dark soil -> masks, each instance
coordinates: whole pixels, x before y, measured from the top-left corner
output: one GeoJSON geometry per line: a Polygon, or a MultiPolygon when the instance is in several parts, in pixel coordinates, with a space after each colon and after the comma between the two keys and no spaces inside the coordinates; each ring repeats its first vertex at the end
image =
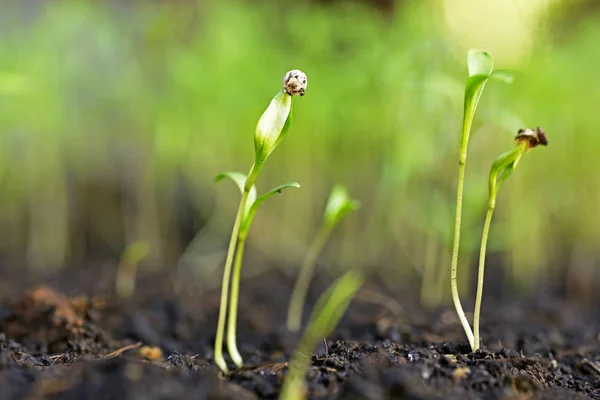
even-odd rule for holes
{"type": "MultiPolygon", "coordinates": [[[[101,282],[88,273],[78,277],[70,273],[43,286],[20,292],[13,284],[9,290],[4,280],[4,295],[10,297],[0,304],[0,399],[248,399],[259,398],[276,399],[287,370],[287,363],[299,336],[286,333],[284,322],[291,282],[274,272],[243,282],[239,327],[239,345],[247,365],[223,377],[211,361],[219,292],[173,295],[163,277],[149,278],[135,298],[124,302],[109,296],[71,297],[66,295],[101,282]]],[[[322,399],[571,399],[600,398],[600,321],[594,309],[586,311],[554,299],[538,296],[534,300],[497,304],[485,298],[482,335],[487,348],[472,355],[451,307],[428,313],[409,299],[398,301],[373,282],[360,291],[336,332],[315,350],[307,377],[309,398],[322,399]]],[[[310,301],[325,287],[317,285],[310,301]]]]}

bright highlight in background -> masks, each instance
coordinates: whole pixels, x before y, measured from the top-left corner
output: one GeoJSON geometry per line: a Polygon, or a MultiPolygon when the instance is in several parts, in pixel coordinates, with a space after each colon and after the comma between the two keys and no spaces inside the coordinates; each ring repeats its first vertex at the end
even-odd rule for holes
{"type": "Polygon", "coordinates": [[[557,0],[483,0],[479,1],[465,0],[444,0],[444,18],[450,34],[459,45],[461,55],[467,48],[486,48],[502,66],[513,66],[519,64],[529,53],[533,46],[540,20],[551,5],[557,3],[557,0]]]}

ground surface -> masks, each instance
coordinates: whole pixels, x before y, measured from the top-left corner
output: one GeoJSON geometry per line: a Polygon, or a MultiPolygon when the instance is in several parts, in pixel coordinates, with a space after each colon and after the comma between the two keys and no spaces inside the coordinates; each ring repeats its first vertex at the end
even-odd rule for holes
{"type": "MultiPolygon", "coordinates": [[[[276,399],[287,370],[287,362],[298,338],[284,329],[286,303],[291,283],[273,273],[243,282],[240,316],[240,349],[247,365],[223,378],[212,364],[212,343],[216,321],[218,291],[202,294],[174,295],[163,289],[145,290],[127,302],[101,295],[72,297],[76,293],[94,293],[92,280],[69,274],[68,278],[50,280],[46,286],[0,285],[6,298],[0,304],[0,399],[248,399],[259,398],[276,399]]],[[[337,331],[315,351],[307,377],[309,398],[322,399],[569,399],[600,398],[600,325],[597,313],[585,312],[551,298],[538,297],[536,301],[494,304],[492,299],[485,299],[482,336],[488,348],[471,355],[453,311],[449,308],[435,312],[425,312],[417,304],[383,295],[376,284],[371,284],[359,293],[337,331]]]]}

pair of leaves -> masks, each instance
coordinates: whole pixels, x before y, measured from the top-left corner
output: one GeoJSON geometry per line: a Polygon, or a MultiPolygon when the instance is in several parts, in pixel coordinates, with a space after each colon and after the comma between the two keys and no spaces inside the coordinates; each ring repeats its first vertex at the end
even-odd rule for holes
{"type": "MultiPolygon", "coordinates": [[[[240,234],[246,234],[248,231],[258,208],[262,203],[270,197],[290,187],[294,187],[298,188],[301,186],[296,182],[290,182],[276,187],[261,196],[257,196],[257,191],[255,185],[252,185],[248,195],[240,228],[240,234]]],[[[231,179],[239,189],[241,193],[243,193],[247,178],[247,176],[239,172],[225,172],[220,174],[215,178],[215,182],[220,182],[222,179],[227,178],[231,179]]]]}
{"type": "Polygon", "coordinates": [[[261,116],[257,125],[254,139],[255,149],[255,165],[260,166],[274,150],[283,139],[289,130],[292,120],[291,109],[293,97],[281,90],[274,97],[265,111],[261,116]]]}
{"type": "Polygon", "coordinates": [[[351,199],[346,188],[341,185],[335,185],[332,191],[327,202],[323,217],[325,225],[330,229],[332,229],[349,213],[356,210],[360,207],[360,203],[353,199],[351,199]]]}

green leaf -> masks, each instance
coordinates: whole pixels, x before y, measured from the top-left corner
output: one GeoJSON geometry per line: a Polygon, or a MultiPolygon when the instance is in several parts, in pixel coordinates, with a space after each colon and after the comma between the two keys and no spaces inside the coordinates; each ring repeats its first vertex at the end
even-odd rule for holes
{"type": "Polygon", "coordinates": [[[126,247],[121,257],[121,260],[126,263],[132,265],[136,265],[142,260],[148,256],[150,252],[150,246],[148,242],[143,240],[139,240],[132,243],[126,247]]]}
{"type": "Polygon", "coordinates": [[[292,100],[292,96],[288,95],[282,90],[276,94],[265,111],[260,118],[258,122],[254,138],[255,148],[255,164],[262,164],[266,159],[274,150],[288,131],[291,124],[290,116],[292,100]]]}
{"type": "Polygon", "coordinates": [[[511,72],[507,70],[494,70],[491,75],[492,78],[499,80],[507,84],[510,84],[514,82],[514,74],[511,72]]]}
{"type": "Polygon", "coordinates": [[[328,336],[335,328],[338,324],[346,310],[350,302],[356,293],[364,283],[364,276],[359,271],[350,270],[332,284],[319,298],[311,314],[305,334],[308,341],[312,342],[312,348],[316,343],[313,342],[328,336]]]}
{"type": "Polygon", "coordinates": [[[353,199],[351,199],[346,188],[341,185],[336,185],[332,190],[327,203],[324,214],[324,223],[331,229],[337,225],[343,218],[351,212],[356,210],[360,207],[360,203],[353,199]]]}
{"type": "MultiPolygon", "coordinates": [[[[232,180],[240,190],[240,194],[244,192],[244,188],[247,178],[245,174],[238,172],[223,172],[215,177],[215,183],[219,182],[225,178],[228,178],[232,180]]],[[[257,191],[255,185],[253,185],[249,193],[247,201],[245,206],[244,217],[245,219],[248,214],[257,197],[257,191]]]]}
{"type": "Polygon", "coordinates": [[[492,72],[493,68],[493,60],[488,52],[482,51],[475,49],[469,49],[467,56],[467,61],[469,77],[473,77],[479,75],[489,76],[492,72]]]}
{"type": "Polygon", "coordinates": [[[285,184],[278,186],[272,189],[266,193],[258,197],[252,204],[249,210],[242,223],[240,230],[241,233],[246,234],[248,231],[258,208],[263,202],[272,196],[279,193],[283,190],[292,187],[299,188],[300,184],[296,182],[290,182],[285,184]]]}
{"type": "MultiPolygon", "coordinates": [[[[464,105],[463,124],[461,135],[461,149],[466,155],[466,149],[469,139],[472,124],[479,101],[483,92],[484,87],[490,76],[494,76],[493,69],[493,60],[488,52],[470,49],[467,56],[467,61],[469,77],[466,82],[465,89],[464,105]]],[[[498,71],[496,78],[509,82],[509,73],[506,71],[498,71]]]]}
{"type": "Polygon", "coordinates": [[[490,170],[489,179],[489,188],[490,204],[494,206],[498,190],[501,184],[510,176],[517,166],[519,161],[526,150],[526,146],[520,145],[513,149],[502,154],[494,161],[490,170]]]}
{"type": "Polygon", "coordinates": [[[318,341],[328,336],[338,324],[346,310],[351,300],[364,282],[364,276],[359,272],[351,270],[338,279],[321,295],[312,312],[306,329],[294,353],[293,359],[289,365],[288,372],[283,385],[280,396],[280,400],[296,400],[305,398],[303,386],[304,376],[310,361],[308,355],[312,352],[318,341]]]}

